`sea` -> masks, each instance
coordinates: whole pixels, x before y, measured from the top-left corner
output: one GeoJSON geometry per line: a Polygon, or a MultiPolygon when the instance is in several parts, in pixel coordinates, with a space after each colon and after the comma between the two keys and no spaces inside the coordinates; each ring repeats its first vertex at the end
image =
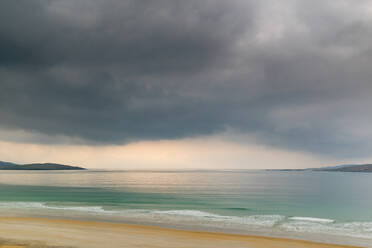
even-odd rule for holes
{"type": "Polygon", "coordinates": [[[88,170],[84,171],[0,171],[0,215],[30,216],[52,218],[78,219],[148,225],[180,229],[282,237],[372,247],[372,173],[359,173],[300,171],[227,170],[211,171],[196,170],[192,171],[127,171],[88,170]]]}

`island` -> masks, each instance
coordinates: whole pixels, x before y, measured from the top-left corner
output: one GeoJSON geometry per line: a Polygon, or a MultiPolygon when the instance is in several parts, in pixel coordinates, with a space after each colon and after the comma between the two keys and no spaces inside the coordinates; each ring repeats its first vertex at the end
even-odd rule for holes
{"type": "Polygon", "coordinates": [[[23,164],[19,164],[8,162],[0,161],[0,170],[85,170],[85,168],[76,166],[65,165],[61,164],[53,163],[39,163],[23,164]]]}
{"type": "Polygon", "coordinates": [[[343,165],[324,167],[316,168],[296,169],[273,169],[267,171],[318,171],[337,172],[357,172],[372,173],[372,164],[349,164],[347,165],[343,165]]]}
{"type": "Polygon", "coordinates": [[[319,171],[326,171],[345,172],[367,172],[372,173],[372,164],[352,164],[348,165],[342,165],[338,166],[321,168],[314,169],[312,170],[319,171]]]}

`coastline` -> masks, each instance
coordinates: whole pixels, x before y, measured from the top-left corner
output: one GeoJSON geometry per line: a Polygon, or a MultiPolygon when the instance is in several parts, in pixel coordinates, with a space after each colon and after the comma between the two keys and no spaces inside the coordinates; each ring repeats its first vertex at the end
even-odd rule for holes
{"type": "Polygon", "coordinates": [[[194,247],[213,248],[220,247],[239,248],[243,247],[260,248],[293,248],[297,247],[306,248],[355,248],[358,246],[337,245],[290,239],[248,235],[193,231],[179,230],[150,226],[92,221],[62,219],[23,217],[6,217],[2,216],[0,219],[0,240],[10,240],[6,246],[0,245],[0,248],[11,247],[37,247],[55,247],[98,248],[105,247],[114,248],[118,247],[125,248],[147,247],[148,248],[179,248],[194,247]]]}

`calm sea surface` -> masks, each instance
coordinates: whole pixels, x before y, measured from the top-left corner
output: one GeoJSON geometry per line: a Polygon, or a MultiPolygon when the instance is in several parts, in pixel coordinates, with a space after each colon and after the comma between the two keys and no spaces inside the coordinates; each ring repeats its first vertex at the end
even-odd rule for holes
{"type": "Polygon", "coordinates": [[[144,171],[0,171],[0,213],[13,213],[40,216],[49,216],[96,219],[129,223],[151,224],[190,229],[223,231],[308,238],[324,241],[336,241],[340,240],[365,245],[372,244],[372,174],[362,173],[314,172],[224,171],[144,171]]]}

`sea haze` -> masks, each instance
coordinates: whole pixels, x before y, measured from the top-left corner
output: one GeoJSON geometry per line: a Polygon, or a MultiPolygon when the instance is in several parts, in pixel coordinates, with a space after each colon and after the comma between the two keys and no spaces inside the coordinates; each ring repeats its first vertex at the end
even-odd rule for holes
{"type": "Polygon", "coordinates": [[[101,220],[145,224],[196,230],[207,230],[290,237],[321,241],[346,243],[368,246],[372,241],[372,196],[370,190],[372,186],[372,174],[299,171],[288,172],[278,171],[5,171],[0,174],[0,212],[36,216],[46,216],[101,220]]]}

